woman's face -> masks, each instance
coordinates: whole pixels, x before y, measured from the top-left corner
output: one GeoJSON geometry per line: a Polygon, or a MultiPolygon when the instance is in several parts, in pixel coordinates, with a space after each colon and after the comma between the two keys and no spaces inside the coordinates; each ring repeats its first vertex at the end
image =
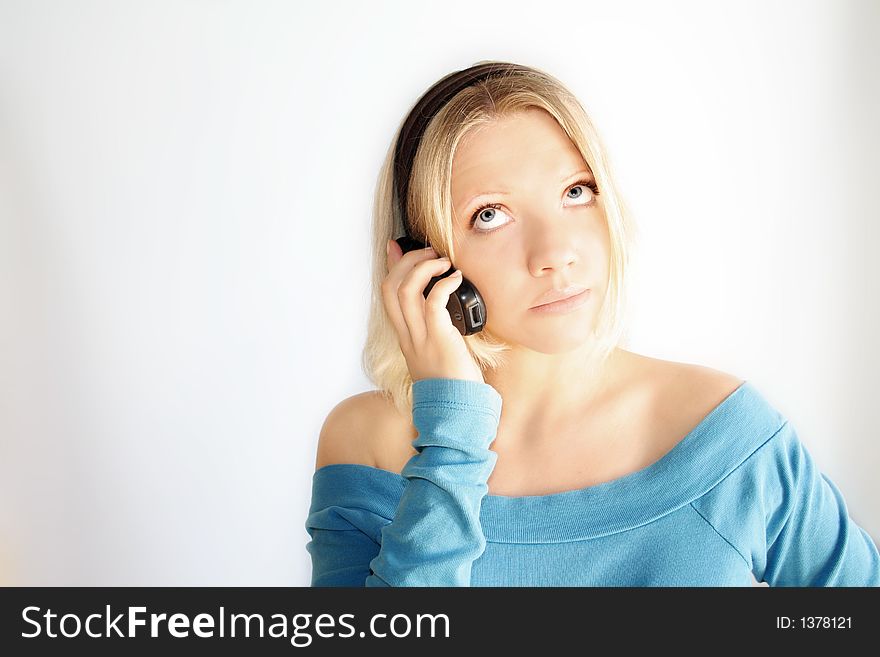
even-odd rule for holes
{"type": "Polygon", "coordinates": [[[487,330],[506,342],[546,354],[565,353],[582,345],[589,339],[608,286],[609,240],[604,211],[600,199],[584,181],[595,187],[594,179],[580,153],[553,117],[541,109],[531,109],[478,128],[464,138],[454,154],[452,177],[455,265],[477,287],[487,307],[487,330]],[[567,314],[543,314],[530,310],[549,289],[566,287],[575,283],[589,289],[587,303],[567,314]],[[496,207],[478,210],[486,202],[496,207]]]}

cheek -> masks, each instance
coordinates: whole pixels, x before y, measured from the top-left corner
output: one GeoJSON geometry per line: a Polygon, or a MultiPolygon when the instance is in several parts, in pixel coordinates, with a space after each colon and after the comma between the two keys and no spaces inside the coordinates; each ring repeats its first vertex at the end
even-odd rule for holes
{"type": "Polygon", "coordinates": [[[485,248],[480,249],[475,238],[454,239],[455,258],[454,265],[461,270],[471,281],[483,280],[487,276],[491,276],[491,272],[497,269],[496,253],[488,253],[485,248]]]}
{"type": "Polygon", "coordinates": [[[505,248],[497,244],[489,244],[481,246],[477,242],[479,238],[472,238],[470,242],[462,247],[457,253],[457,262],[467,275],[468,271],[482,280],[486,277],[491,278],[499,276],[500,272],[510,272],[514,262],[510,247],[505,248]]]}
{"type": "Polygon", "coordinates": [[[473,274],[474,278],[470,279],[480,293],[489,310],[490,316],[495,318],[496,323],[500,320],[504,323],[521,321],[520,312],[527,309],[530,291],[535,287],[534,281],[530,281],[528,276],[514,273],[514,268],[508,267],[505,262],[494,259],[485,259],[474,264],[473,274]]]}
{"type": "Polygon", "coordinates": [[[508,271],[507,265],[504,261],[494,256],[486,256],[471,250],[464,251],[457,251],[454,266],[462,271],[464,275],[478,290],[486,303],[492,303],[492,300],[500,299],[510,295],[511,284],[508,276],[502,272],[508,271]]]}

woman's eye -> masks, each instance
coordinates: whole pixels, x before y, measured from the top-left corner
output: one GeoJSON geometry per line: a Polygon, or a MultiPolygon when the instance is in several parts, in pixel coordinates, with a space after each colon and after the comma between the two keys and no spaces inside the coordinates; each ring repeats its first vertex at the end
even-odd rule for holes
{"type": "MultiPolygon", "coordinates": [[[[488,233],[498,229],[507,222],[492,226],[498,214],[505,215],[501,210],[502,205],[494,203],[489,203],[483,205],[476,210],[472,216],[470,222],[470,227],[479,233],[488,233]]],[[[584,203],[579,203],[580,206],[590,206],[594,204],[599,193],[597,184],[593,181],[584,180],[576,183],[568,189],[566,194],[568,199],[574,200],[578,200],[584,196],[586,192],[577,190],[582,186],[590,190],[589,200],[584,203]],[[579,191],[575,196],[567,195],[574,191],[579,191]]]]}
{"type": "MultiPolygon", "coordinates": [[[[491,225],[496,216],[499,212],[504,213],[500,211],[501,204],[485,204],[476,210],[469,225],[473,228],[477,223],[481,226],[491,225]]],[[[492,227],[490,228],[477,228],[477,232],[490,232],[496,228],[492,227]]]]}

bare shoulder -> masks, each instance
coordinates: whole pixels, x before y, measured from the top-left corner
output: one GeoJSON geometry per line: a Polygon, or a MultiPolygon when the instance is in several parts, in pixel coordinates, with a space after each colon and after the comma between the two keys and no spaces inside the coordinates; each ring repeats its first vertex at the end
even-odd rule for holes
{"type": "Polygon", "coordinates": [[[706,411],[711,410],[723,401],[738,388],[745,381],[736,375],[709,367],[695,364],[673,362],[672,364],[678,385],[674,387],[674,392],[686,398],[700,400],[706,407],[706,411]]]}
{"type": "Polygon", "coordinates": [[[657,359],[640,356],[644,360],[645,368],[649,375],[655,395],[655,413],[664,415],[671,420],[676,416],[682,427],[693,426],[705,417],[735,391],[745,381],[736,375],[702,365],[657,359]]]}
{"type": "Polygon", "coordinates": [[[379,438],[398,422],[400,415],[390,400],[379,391],[374,390],[357,394],[342,400],[330,411],[321,428],[317,450],[316,469],[332,464],[353,463],[377,467],[377,450],[379,438]]]}
{"type": "Polygon", "coordinates": [[[628,352],[637,387],[643,390],[643,398],[649,402],[642,407],[646,410],[643,415],[645,435],[651,435],[653,441],[662,451],[670,449],[676,442],[686,435],[704,419],[744,382],[741,378],[729,373],[702,365],[658,359],[628,352]]]}

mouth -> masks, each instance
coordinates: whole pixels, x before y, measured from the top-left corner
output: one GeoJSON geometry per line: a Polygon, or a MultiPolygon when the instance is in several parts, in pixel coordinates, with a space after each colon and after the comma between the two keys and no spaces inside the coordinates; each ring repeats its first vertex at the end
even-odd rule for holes
{"type": "Polygon", "coordinates": [[[539,305],[530,308],[530,312],[549,314],[571,312],[582,306],[589,301],[591,289],[582,289],[582,291],[570,295],[562,299],[539,305]]]}
{"type": "Polygon", "coordinates": [[[573,284],[563,288],[547,290],[538,300],[538,303],[531,307],[532,309],[557,302],[566,300],[582,293],[587,290],[584,286],[573,284]]]}

